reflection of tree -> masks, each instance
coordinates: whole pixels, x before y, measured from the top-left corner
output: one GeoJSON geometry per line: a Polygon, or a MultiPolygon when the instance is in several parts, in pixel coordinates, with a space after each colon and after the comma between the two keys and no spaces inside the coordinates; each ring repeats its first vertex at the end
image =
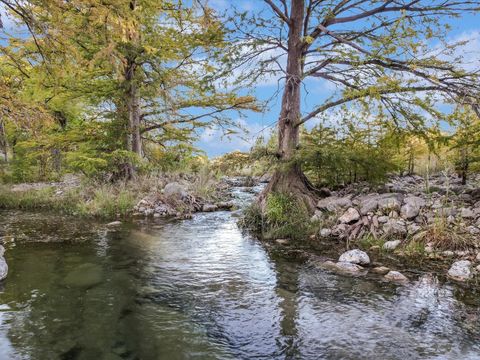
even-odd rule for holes
{"type": "Polygon", "coordinates": [[[283,259],[274,259],[277,277],[277,283],[276,292],[280,301],[279,305],[281,310],[281,319],[280,323],[281,327],[281,335],[282,337],[280,347],[284,349],[286,358],[295,358],[298,353],[298,331],[296,325],[298,314],[298,300],[297,296],[299,285],[299,275],[298,264],[289,262],[283,259]]]}

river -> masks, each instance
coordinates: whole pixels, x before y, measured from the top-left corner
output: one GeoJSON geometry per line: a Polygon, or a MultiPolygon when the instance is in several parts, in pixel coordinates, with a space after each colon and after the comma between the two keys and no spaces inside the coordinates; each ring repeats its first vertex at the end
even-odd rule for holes
{"type": "MultiPolygon", "coordinates": [[[[480,295],[475,289],[466,289],[421,272],[409,285],[399,286],[368,277],[350,277],[337,275],[310,265],[269,255],[261,242],[241,232],[236,225],[236,218],[229,212],[204,213],[187,220],[164,220],[126,224],[114,229],[97,222],[52,214],[3,211],[0,215],[0,233],[7,249],[6,257],[10,270],[8,278],[0,287],[0,359],[118,360],[201,359],[480,359],[480,295]]],[[[246,203],[252,195],[236,188],[237,201],[246,203]]]]}

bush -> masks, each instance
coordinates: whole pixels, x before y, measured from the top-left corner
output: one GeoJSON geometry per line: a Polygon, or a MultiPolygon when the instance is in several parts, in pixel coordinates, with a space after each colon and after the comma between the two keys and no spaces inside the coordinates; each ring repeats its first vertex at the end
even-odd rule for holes
{"type": "Polygon", "coordinates": [[[314,225],[310,222],[308,210],[303,202],[298,202],[294,197],[288,194],[280,193],[270,193],[267,197],[264,212],[256,203],[247,209],[240,225],[249,229],[259,234],[265,239],[269,239],[286,238],[294,240],[305,240],[315,229],[314,225]]]}

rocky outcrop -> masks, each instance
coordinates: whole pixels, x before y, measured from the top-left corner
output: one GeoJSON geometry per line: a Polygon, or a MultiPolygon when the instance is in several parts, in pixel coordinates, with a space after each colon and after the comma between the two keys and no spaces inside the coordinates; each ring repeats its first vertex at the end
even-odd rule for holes
{"type": "MultiPolygon", "coordinates": [[[[405,177],[394,176],[382,187],[372,187],[367,184],[353,184],[334,192],[330,196],[319,201],[315,218],[320,221],[322,226],[317,236],[324,238],[335,238],[352,241],[368,235],[374,238],[390,237],[394,240],[403,240],[413,236],[420,236],[440,223],[470,240],[471,251],[475,250],[475,243],[480,247],[480,181],[480,175],[473,178],[471,185],[462,185],[460,179],[455,176],[435,175],[430,176],[428,183],[422,177],[414,175],[405,177]]],[[[436,249],[434,243],[427,249],[432,252],[441,251],[446,249],[436,249]]]]}

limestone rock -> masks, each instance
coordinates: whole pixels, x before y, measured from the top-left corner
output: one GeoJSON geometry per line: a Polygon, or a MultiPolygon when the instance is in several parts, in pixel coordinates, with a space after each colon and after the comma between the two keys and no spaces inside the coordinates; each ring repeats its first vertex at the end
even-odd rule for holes
{"type": "Polygon", "coordinates": [[[122,225],[122,222],[121,221],[114,221],[109,223],[105,226],[112,227],[118,226],[122,225]]]}
{"type": "Polygon", "coordinates": [[[7,277],[8,273],[8,266],[4,257],[2,255],[0,258],[0,281],[5,279],[7,277]]]}
{"type": "Polygon", "coordinates": [[[337,269],[342,272],[353,273],[359,273],[363,271],[365,269],[359,265],[349,262],[344,262],[340,261],[335,264],[337,269]]]}
{"type": "Polygon", "coordinates": [[[347,262],[355,264],[364,265],[366,265],[370,264],[370,259],[367,253],[358,249],[354,249],[344,252],[339,258],[339,262],[347,262]]]}
{"type": "Polygon", "coordinates": [[[341,209],[351,207],[352,203],[350,198],[348,197],[341,197],[331,196],[326,198],[319,200],[317,204],[317,208],[333,212],[341,209]]]}
{"type": "Polygon", "coordinates": [[[326,238],[332,235],[332,230],[327,228],[322,228],[319,233],[322,238],[326,238]]]}
{"type": "Polygon", "coordinates": [[[471,278],[472,277],[471,266],[471,262],[467,260],[462,260],[454,262],[448,271],[448,277],[455,280],[460,281],[465,281],[471,278]]]}
{"type": "Polygon", "coordinates": [[[338,219],[340,223],[351,223],[360,219],[360,215],[358,211],[354,208],[350,208],[338,219]]]}
{"type": "Polygon", "coordinates": [[[388,274],[387,273],[391,270],[387,267],[383,266],[379,266],[372,269],[372,272],[382,275],[388,274]]]}
{"type": "Polygon", "coordinates": [[[391,240],[393,241],[388,241],[383,244],[383,249],[388,250],[394,250],[401,244],[401,240],[391,240]]]}
{"type": "Polygon", "coordinates": [[[205,212],[213,212],[217,210],[218,209],[217,205],[213,204],[204,204],[202,208],[202,211],[205,212]]]}
{"type": "Polygon", "coordinates": [[[386,280],[396,282],[404,283],[409,281],[407,277],[401,273],[397,271],[389,271],[384,277],[386,280]]]}
{"type": "Polygon", "coordinates": [[[460,210],[460,214],[462,218],[471,219],[475,218],[475,213],[469,208],[463,208],[460,210]]]}

